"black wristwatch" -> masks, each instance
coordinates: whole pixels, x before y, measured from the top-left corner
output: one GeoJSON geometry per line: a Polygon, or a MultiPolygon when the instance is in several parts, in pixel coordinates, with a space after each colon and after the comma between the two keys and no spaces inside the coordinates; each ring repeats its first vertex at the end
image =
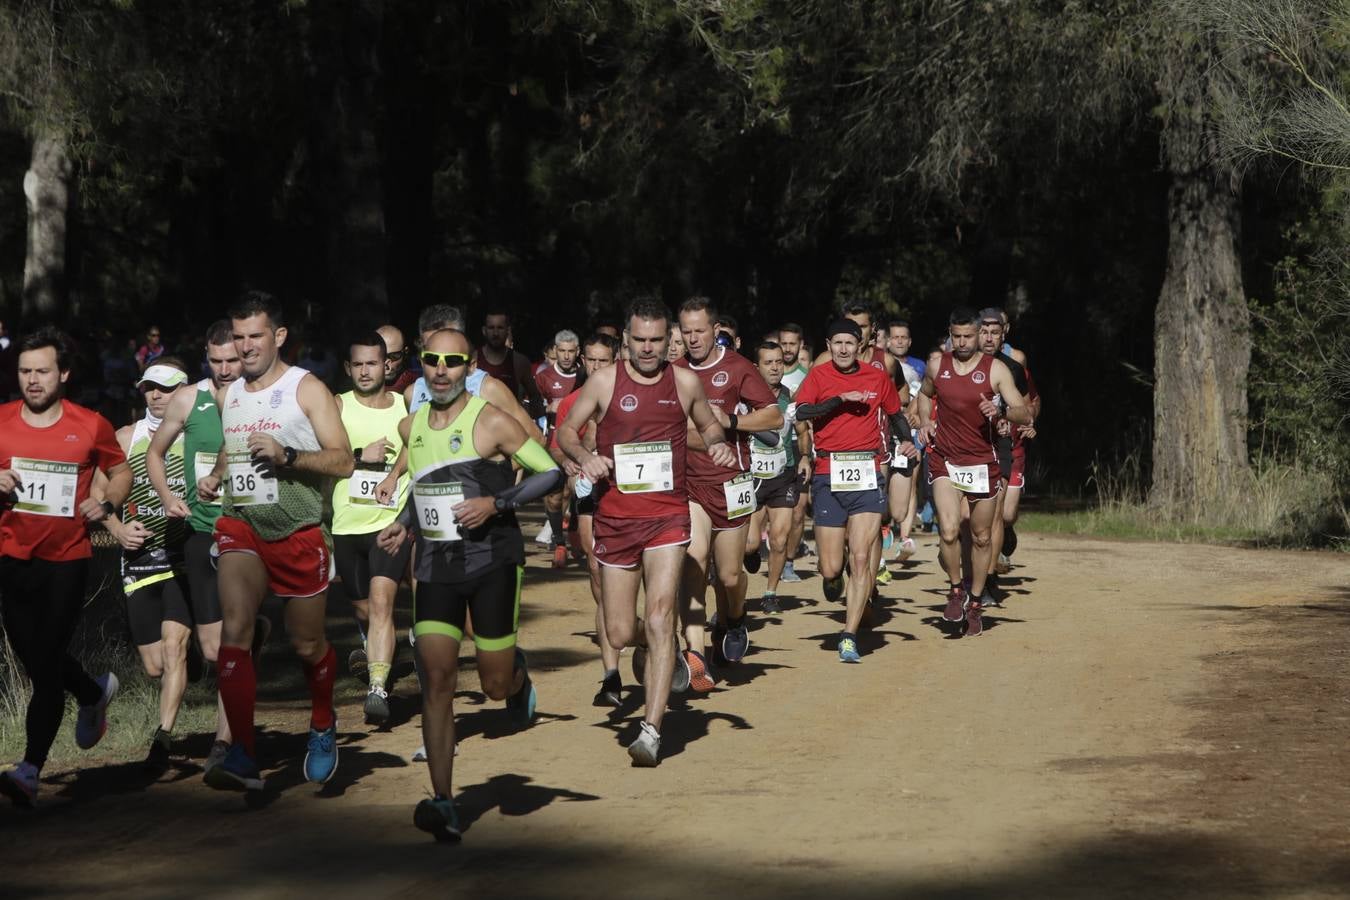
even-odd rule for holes
{"type": "Polygon", "coordinates": [[[288,467],[293,466],[298,456],[298,451],[294,448],[289,446],[283,447],[284,459],[283,466],[288,467]]]}
{"type": "Polygon", "coordinates": [[[104,519],[114,516],[116,512],[116,508],[110,501],[104,500],[100,504],[105,514],[104,519]]]}

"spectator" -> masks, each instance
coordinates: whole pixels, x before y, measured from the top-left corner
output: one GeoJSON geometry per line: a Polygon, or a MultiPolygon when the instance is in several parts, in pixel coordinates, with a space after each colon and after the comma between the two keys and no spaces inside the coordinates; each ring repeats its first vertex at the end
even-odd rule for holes
{"type": "Polygon", "coordinates": [[[157,326],[153,325],[148,328],[146,335],[146,341],[135,353],[135,360],[141,374],[160,357],[165,354],[165,348],[161,340],[161,329],[157,326]]]}

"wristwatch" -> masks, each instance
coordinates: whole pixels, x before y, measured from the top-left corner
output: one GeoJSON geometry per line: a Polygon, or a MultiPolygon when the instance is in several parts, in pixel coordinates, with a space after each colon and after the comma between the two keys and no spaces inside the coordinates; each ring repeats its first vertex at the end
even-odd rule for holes
{"type": "Polygon", "coordinates": [[[283,466],[290,467],[294,465],[298,455],[298,452],[295,448],[288,446],[283,447],[284,459],[283,466]]]}
{"type": "Polygon", "coordinates": [[[112,516],[116,513],[116,507],[109,501],[103,500],[100,505],[104,512],[104,517],[105,519],[112,516]]]}

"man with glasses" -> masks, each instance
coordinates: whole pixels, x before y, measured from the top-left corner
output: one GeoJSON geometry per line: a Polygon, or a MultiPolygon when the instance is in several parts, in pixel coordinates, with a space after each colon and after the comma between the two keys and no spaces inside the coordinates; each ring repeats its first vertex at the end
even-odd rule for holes
{"type": "Polygon", "coordinates": [[[145,343],[139,347],[135,354],[135,358],[139,371],[142,373],[160,357],[166,352],[161,339],[161,329],[157,326],[151,326],[147,331],[145,343]]]}
{"type": "Polygon", "coordinates": [[[401,394],[416,381],[418,374],[408,365],[411,355],[406,345],[403,331],[390,323],[379,327],[376,331],[385,343],[386,350],[385,361],[385,385],[387,390],[401,394]]]}
{"type": "Polygon", "coordinates": [[[457,681],[459,652],[468,618],[472,617],[477,675],[483,692],[492,699],[506,700],[508,710],[521,727],[533,721],[536,699],[524,655],[516,642],[525,547],[514,510],[553,491],[564,476],[547,452],[508,414],[464,390],[471,357],[467,339],[460,332],[445,330],[430,335],[420,356],[431,393],[430,401],[398,426],[413,477],[412,500],[380,535],[379,544],[387,552],[396,553],[410,533],[416,535],[414,629],[424,693],[422,726],[434,796],[417,804],[413,824],[445,841],[459,838],[451,790],[455,738],[453,704],[457,681]],[[530,474],[517,484],[512,462],[530,474]]]}

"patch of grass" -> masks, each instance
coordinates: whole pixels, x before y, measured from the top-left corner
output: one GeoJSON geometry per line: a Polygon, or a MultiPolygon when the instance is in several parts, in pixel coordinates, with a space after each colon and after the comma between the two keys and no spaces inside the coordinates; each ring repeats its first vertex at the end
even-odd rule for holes
{"type": "MultiPolygon", "coordinates": [[[[94,644],[82,654],[85,669],[95,677],[110,670],[117,675],[122,687],[109,709],[109,729],[102,740],[93,751],[80,751],[75,742],[74,733],[77,705],[68,695],[66,714],[49,756],[49,766],[71,765],[93,754],[96,758],[129,761],[143,758],[159,721],[159,684],[145,675],[135,651],[120,638],[112,637],[94,644]]],[[[21,758],[25,748],[25,715],[31,687],[6,639],[0,633],[0,761],[11,762],[21,758]]],[[[214,732],[216,725],[216,697],[214,680],[206,678],[189,685],[174,730],[176,736],[214,732]]]]}

